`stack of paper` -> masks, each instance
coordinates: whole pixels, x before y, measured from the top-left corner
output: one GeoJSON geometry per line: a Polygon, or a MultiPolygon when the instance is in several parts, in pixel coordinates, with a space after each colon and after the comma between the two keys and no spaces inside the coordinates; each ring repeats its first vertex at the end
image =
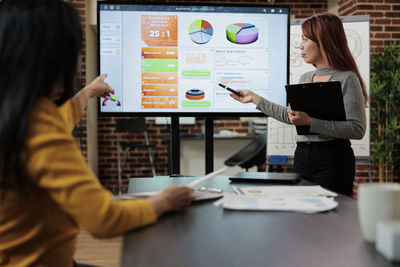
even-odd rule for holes
{"type": "Polygon", "coordinates": [[[319,186],[259,186],[257,187],[234,187],[235,194],[224,194],[224,197],[216,202],[215,205],[228,209],[241,210],[258,210],[281,211],[292,211],[306,213],[314,213],[326,211],[336,208],[339,204],[332,198],[338,195],[319,186]]]}

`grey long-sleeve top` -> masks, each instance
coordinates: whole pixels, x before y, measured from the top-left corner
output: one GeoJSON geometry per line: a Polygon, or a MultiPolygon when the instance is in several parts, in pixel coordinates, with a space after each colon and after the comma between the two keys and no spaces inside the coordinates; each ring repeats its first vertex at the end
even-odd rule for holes
{"type": "MultiPolygon", "coordinates": [[[[312,141],[328,141],[336,138],[343,139],[362,139],[365,133],[366,127],[366,117],[364,99],[360,82],[356,74],[350,71],[335,71],[332,75],[329,81],[340,81],[341,83],[346,117],[346,121],[331,121],[312,118],[312,123],[310,129],[310,131],[316,135],[298,135],[295,139],[299,142],[312,141]]],[[[287,107],[276,104],[263,98],[261,98],[257,108],[258,109],[267,115],[287,124],[291,124],[287,112],[287,107]]],[[[310,83],[316,71],[311,71],[302,75],[299,83],[310,83]]]]}

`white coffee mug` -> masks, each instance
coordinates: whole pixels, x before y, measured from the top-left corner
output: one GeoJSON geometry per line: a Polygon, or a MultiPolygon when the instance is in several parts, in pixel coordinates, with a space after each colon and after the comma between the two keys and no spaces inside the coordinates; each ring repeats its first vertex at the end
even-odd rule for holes
{"type": "Polygon", "coordinates": [[[400,184],[388,183],[375,183],[373,184],[361,184],[358,188],[358,207],[359,221],[364,239],[369,242],[375,242],[376,238],[377,221],[388,220],[393,220],[400,219],[400,184]]]}

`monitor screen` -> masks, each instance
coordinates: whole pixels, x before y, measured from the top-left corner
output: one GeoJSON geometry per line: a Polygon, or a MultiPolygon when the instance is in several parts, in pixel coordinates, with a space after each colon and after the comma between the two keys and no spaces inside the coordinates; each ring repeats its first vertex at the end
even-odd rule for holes
{"type": "Polygon", "coordinates": [[[289,6],[256,5],[200,4],[194,6],[185,4],[146,4],[122,2],[98,2],[98,73],[108,73],[106,81],[116,92],[113,96],[99,99],[99,114],[109,116],[128,115],[166,116],[170,115],[189,116],[256,116],[261,114],[254,104],[242,104],[229,97],[229,91],[218,85],[222,84],[233,89],[249,89],[276,103],[286,106],[286,95],[284,85],[288,83],[289,6]]]}

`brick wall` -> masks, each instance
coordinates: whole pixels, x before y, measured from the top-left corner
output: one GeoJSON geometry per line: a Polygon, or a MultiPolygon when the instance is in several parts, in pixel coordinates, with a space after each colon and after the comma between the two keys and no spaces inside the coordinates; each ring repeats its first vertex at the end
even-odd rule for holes
{"type": "MultiPolygon", "coordinates": [[[[70,0],[69,2],[73,4],[77,11],[81,19],[82,27],[84,38],[83,50],[81,56],[79,60],[79,64],[77,76],[78,79],[76,87],[77,90],[81,89],[86,83],[86,52],[85,48],[86,44],[85,35],[86,26],[85,28],[86,18],[86,0],[70,0]]],[[[86,136],[87,132],[86,127],[86,119],[84,116],[82,119],[74,129],[73,134],[76,138],[81,149],[85,157],[87,156],[87,140],[86,136]]]]}
{"type": "MultiPolygon", "coordinates": [[[[116,121],[120,118],[98,118],[99,170],[99,177],[102,183],[113,192],[117,192],[118,165],[117,158],[116,133],[115,129],[116,121]]],[[[168,175],[168,155],[169,131],[169,126],[165,125],[157,125],[151,121],[147,123],[147,129],[150,143],[155,144],[153,151],[155,156],[155,166],[157,175],[168,175]]],[[[142,177],[151,176],[151,172],[145,169],[149,166],[148,151],[144,147],[143,149],[136,149],[129,153],[124,167],[123,180],[123,184],[126,190],[128,182],[128,177],[142,177]]],[[[233,130],[237,132],[243,132],[248,133],[249,129],[248,122],[243,122],[236,120],[214,120],[214,126],[220,130],[233,130]]],[[[180,125],[180,133],[186,134],[202,133],[203,119],[198,118],[195,125],[180,125]]],[[[144,142],[143,134],[139,133],[125,133],[121,135],[121,141],[138,142],[144,142]]]]}
{"type": "Polygon", "coordinates": [[[290,5],[292,18],[306,18],[313,15],[314,14],[321,11],[327,11],[328,7],[328,2],[327,0],[323,1],[319,0],[301,1],[302,0],[296,1],[290,1],[278,0],[274,2],[276,3],[274,4],[281,4],[290,5]]]}
{"type": "Polygon", "coordinates": [[[400,44],[400,0],[394,0],[339,0],[339,16],[364,15],[370,15],[370,24],[371,52],[374,48],[390,43],[388,42],[394,41],[398,44],[400,44]]]}

